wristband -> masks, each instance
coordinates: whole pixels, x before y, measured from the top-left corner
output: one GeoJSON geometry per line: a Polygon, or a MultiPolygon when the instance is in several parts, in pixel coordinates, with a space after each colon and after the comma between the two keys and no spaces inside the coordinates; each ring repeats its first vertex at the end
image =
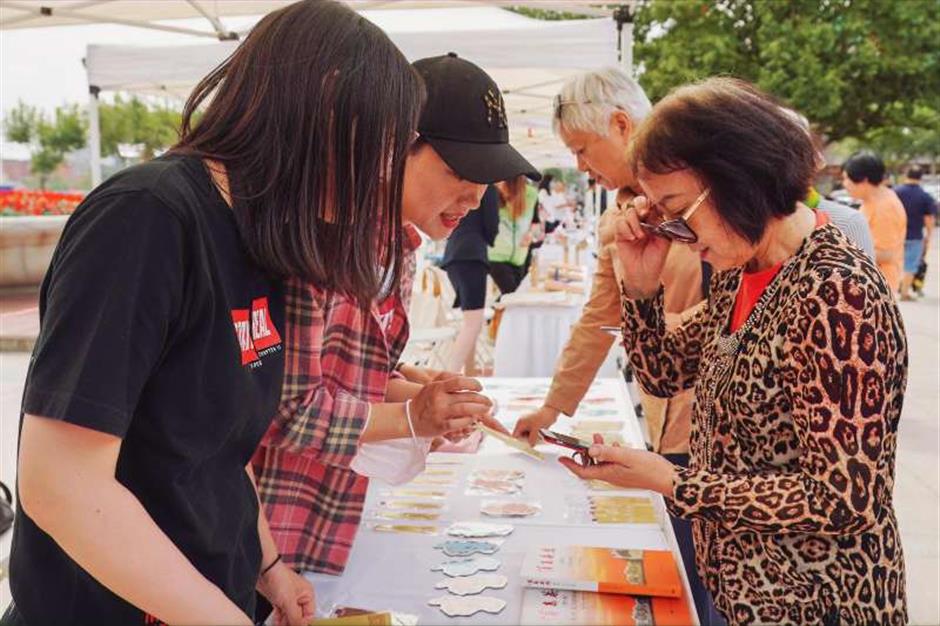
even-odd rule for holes
{"type": "Polygon", "coordinates": [[[282,560],[282,555],[278,554],[274,561],[262,570],[260,574],[259,578],[263,578],[268,572],[282,560]]]}
{"type": "Polygon", "coordinates": [[[411,400],[410,399],[405,402],[405,414],[410,433],[413,440],[417,442],[417,437],[413,426],[410,409],[411,400]]]}

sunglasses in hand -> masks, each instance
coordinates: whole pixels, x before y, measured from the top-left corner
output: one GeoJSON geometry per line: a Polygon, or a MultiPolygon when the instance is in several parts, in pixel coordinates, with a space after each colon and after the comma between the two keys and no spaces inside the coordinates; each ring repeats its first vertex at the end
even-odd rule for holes
{"type": "Polygon", "coordinates": [[[711,191],[707,187],[696,199],[679,217],[663,221],[657,224],[651,224],[644,222],[639,222],[642,229],[651,234],[672,241],[689,244],[697,242],[698,238],[697,234],[689,225],[687,221],[703,203],[711,191]]]}

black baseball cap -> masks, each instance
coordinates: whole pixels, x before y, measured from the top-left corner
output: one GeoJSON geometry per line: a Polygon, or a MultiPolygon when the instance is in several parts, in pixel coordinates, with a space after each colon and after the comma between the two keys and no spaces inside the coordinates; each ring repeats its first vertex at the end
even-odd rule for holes
{"type": "Polygon", "coordinates": [[[418,126],[418,133],[426,139],[445,162],[462,178],[477,183],[488,184],[511,179],[523,174],[535,181],[540,179],[539,171],[509,144],[509,134],[504,102],[498,86],[489,75],[476,65],[451,52],[445,55],[417,60],[413,65],[425,82],[427,98],[418,126]]]}

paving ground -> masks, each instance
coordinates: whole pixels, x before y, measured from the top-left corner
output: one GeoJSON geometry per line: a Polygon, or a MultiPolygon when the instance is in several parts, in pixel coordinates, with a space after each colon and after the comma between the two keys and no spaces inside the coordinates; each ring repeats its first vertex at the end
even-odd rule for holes
{"type": "MultiPolygon", "coordinates": [[[[940,232],[934,237],[929,263],[931,270],[925,290],[926,296],[918,302],[900,304],[906,327],[910,352],[909,379],[900,429],[896,471],[895,503],[906,559],[908,593],[911,623],[917,625],[940,625],[940,465],[940,232]]],[[[0,352],[0,478],[11,486],[15,481],[15,454],[20,401],[29,357],[25,352],[0,352]]],[[[0,299],[0,347],[9,349],[28,344],[38,324],[34,295],[26,293],[0,299]]],[[[4,563],[9,552],[10,532],[0,539],[0,562],[4,563]]],[[[0,584],[0,611],[10,602],[8,586],[5,579],[0,584]]]]}

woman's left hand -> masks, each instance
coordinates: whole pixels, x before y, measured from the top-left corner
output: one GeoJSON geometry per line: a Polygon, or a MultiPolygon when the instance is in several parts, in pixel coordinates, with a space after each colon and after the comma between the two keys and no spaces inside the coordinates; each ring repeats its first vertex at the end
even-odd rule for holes
{"type": "Polygon", "coordinates": [[[286,625],[293,626],[305,626],[314,618],[315,606],[315,592],[311,583],[305,578],[291,569],[284,562],[279,562],[259,580],[257,589],[270,603],[274,609],[274,623],[278,626],[286,625]]]}
{"type": "Polygon", "coordinates": [[[602,436],[594,434],[594,442],[589,451],[589,455],[597,461],[596,465],[584,467],[569,457],[562,457],[558,460],[574,474],[583,479],[593,479],[602,480],[624,488],[647,489],[668,496],[672,496],[675,477],[675,466],[659,454],[643,450],[622,447],[618,444],[604,445],[602,436]]]}

